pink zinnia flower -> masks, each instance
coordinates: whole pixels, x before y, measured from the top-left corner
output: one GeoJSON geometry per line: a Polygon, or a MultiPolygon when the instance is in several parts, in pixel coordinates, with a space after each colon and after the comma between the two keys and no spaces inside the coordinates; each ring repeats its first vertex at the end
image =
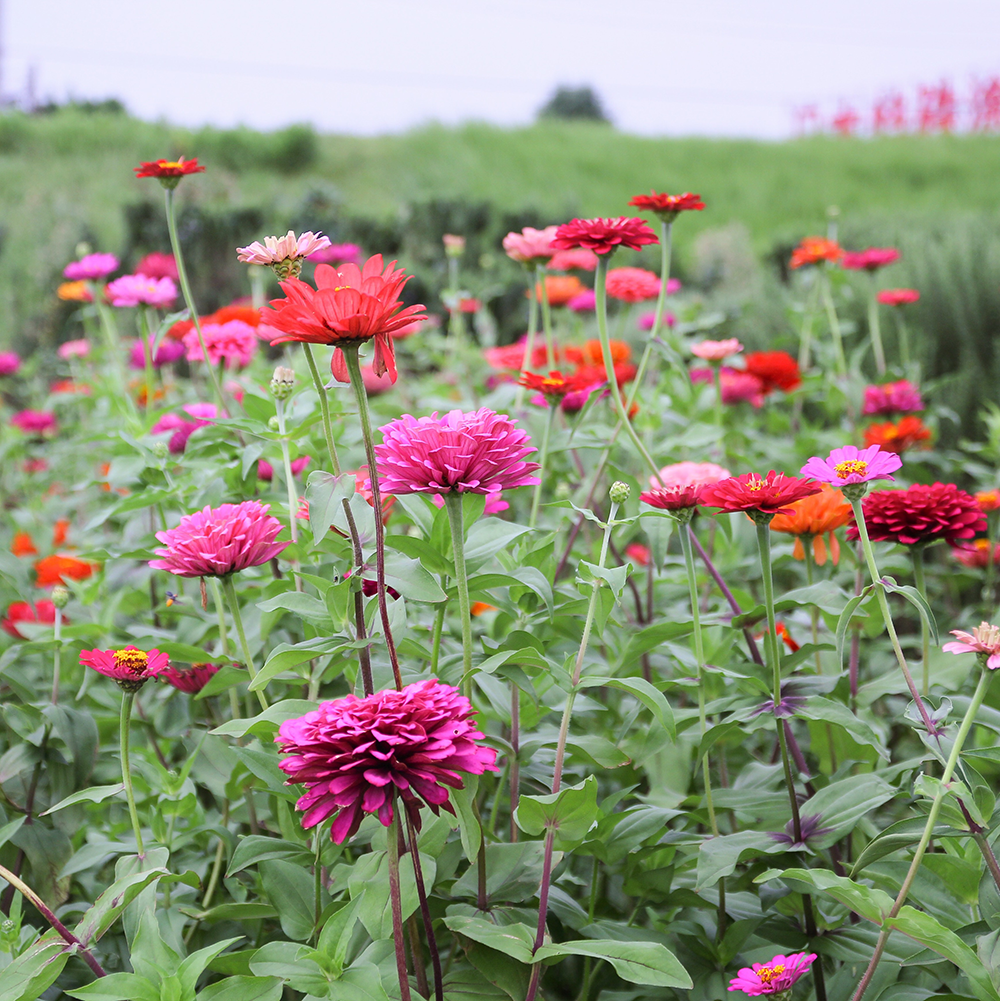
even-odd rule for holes
{"type": "Polygon", "coordinates": [[[593,251],[580,248],[565,250],[560,250],[551,257],[548,267],[550,271],[567,271],[572,270],[595,271],[598,261],[598,256],[593,251]]]}
{"type": "Polygon", "coordinates": [[[146,652],[131,646],[116,650],[82,650],[80,654],[80,663],[114,679],[125,692],[133,693],[138,691],[148,680],[157,676],[168,667],[168,655],[155,649],[146,652]]]}
{"type": "Polygon", "coordinates": [[[596,296],[594,290],[589,289],[576,295],[567,301],[566,306],[569,310],[577,313],[590,312],[594,312],[596,305],[596,296]]]}
{"type": "Polygon", "coordinates": [[[19,356],[16,352],[0,352],[0,376],[6,376],[11,375],[17,372],[21,364],[21,360],[19,356]]]}
{"type": "Polygon", "coordinates": [[[703,485],[695,484],[685,485],[655,486],[652,490],[640,493],[640,500],[654,508],[669,511],[678,511],[695,508],[699,503],[703,485]]]}
{"type": "Polygon", "coordinates": [[[361,367],[362,381],[366,391],[369,397],[378,395],[390,391],[393,387],[394,381],[387,371],[380,375],[376,373],[372,365],[365,365],[361,367]]]}
{"type": "Polygon", "coordinates": [[[375,446],[381,489],[396,495],[417,492],[431,493],[466,492],[486,494],[541,482],[533,473],[540,465],[523,460],[536,450],[525,431],[516,427],[513,420],[486,408],[465,414],[456,409],[439,418],[436,413],[418,419],[406,414],[382,427],[383,442],[375,446]]]}
{"type": "Polygon", "coordinates": [[[167,308],[176,300],[178,292],[173,280],[167,277],[155,278],[140,274],[122,276],[106,286],[106,295],[112,306],[119,307],[134,307],[141,304],[155,308],[167,308]]]}
{"type": "Polygon", "coordinates": [[[800,470],[802,474],[837,487],[870,482],[877,479],[895,480],[891,474],[901,467],[902,461],[898,454],[881,449],[877,444],[861,449],[851,445],[833,449],[826,459],[812,456],[800,470]]]}
{"type": "Polygon", "coordinates": [[[89,340],[85,339],[77,339],[64,342],[58,347],[57,353],[60,358],[67,359],[74,357],[85,357],[89,354],[91,347],[89,340]]]}
{"type": "Polygon", "coordinates": [[[221,665],[209,663],[193,663],[187,670],[169,666],[158,674],[159,680],[164,681],[181,691],[191,694],[198,694],[219,670],[221,665]]]}
{"type": "MultiPolygon", "coordinates": [[[[274,473],[274,469],[270,462],[265,459],[259,459],[257,467],[257,479],[270,483],[273,479],[274,473]]],[[[311,460],[311,456],[303,456],[290,462],[291,471],[293,476],[297,476],[304,470],[311,460]]]]}
{"type": "Polygon", "coordinates": [[[662,283],[656,274],[645,269],[634,267],[623,267],[609,270],[607,274],[606,283],[607,295],[611,298],[629,303],[634,303],[655,298],[659,295],[662,283]]]}
{"type": "Polygon", "coordinates": [[[864,389],[863,415],[893,415],[897,413],[924,411],[925,406],[918,388],[906,379],[878,386],[872,384],[864,389]]]}
{"type": "Polygon", "coordinates": [[[10,423],[26,434],[42,435],[48,432],[54,432],[56,425],[56,419],[54,413],[47,411],[28,410],[18,412],[10,418],[10,423]]]}
{"type": "Polygon", "coordinates": [[[705,361],[720,361],[729,356],[738,353],[743,350],[743,345],[736,337],[717,341],[713,340],[706,340],[695,343],[691,347],[691,353],[705,361]]]}
{"type": "Polygon", "coordinates": [[[64,269],[63,274],[65,278],[71,281],[89,280],[94,281],[104,278],[119,267],[119,261],[115,255],[108,253],[93,253],[67,265],[64,269]]]}
{"type": "Polygon", "coordinates": [[[176,283],[179,279],[178,269],[173,253],[152,252],[143,257],[135,267],[135,274],[153,278],[169,278],[176,283]]]}
{"type": "MultiPolygon", "coordinates": [[[[718,376],[722,402],[727,405],[746,401],[756,408],[761,408],[765,399],[765,387],[763,382],[757,375],[723,365],[719,370],[718,376]]],[[[693,382],[713,383],[712,369],[690,369],[690,376],[693,382]]]]}
{"type": "Polygon", "coordinates": [[[974,628],[972,634],[959,630],[952,630],[951,635],[957,637],[957,641],[951,641],[943,645],[942,650],[956,654],[971,652],[978,655],[986,668],[994,670],[1000,667],[1000,628],[983,621],[980,625],[974,628]]]}
{"type": "MultiPolygon", "coordinates": [[[[164,337],[153,356],[152,363],[155,368],[175,362],[185,355],[185,348],[183,343],[164,337]]],[[[131,368],[138,370],[145,370],[145,355],[141,338],[132,343],[129,363],[131,368]]],[[[155,335],[150,335],[146,341],[152,349],[155,339],[155,335]]]]}
{"type": "Polygon", "coordinates": [[[662,486],[703,486],[716,483],[731,476],[730,470],[711,462],[702,462],[683,461],[663,467],[659,472],[659,477],[650,477],[650,483],[654,488],[662,486]]]}
{"type": "MultiPolygon", "coordinates": [[[[214,366],[224,359],[227,368],[246,367],[251,361],[257,350],[259,341],[253,327],[241,320],[234,319],[222,324],[205,324],[202,329],[209,362],[214,366]]],[[[193,361],[204,360],[196,329],[193,328],[183,336],[183,343],[187,350],[186,359],[193,361]]]]}
{"type": "Polygon", "coordinates": [[[308,255],[308,259],[314,263],[339,264],[349,263],[357,265],[361,264],[362,250],[360,246],[353,243],[331,244],[324,248],[315,250],[308,255]]]}
{"type": "MultiPolygon", "coordinates": [[[[638,329],[644,331],[651,331],[655,325],[656,311],[650,311],[639,316],[636,322],[638,329]]],[[[667,328],[673,328],[676,323],[676,318],[675,314],[669,311],[665,311],[661,321],[667,328]]]]}
{"type": "Polygon", "coordinates": [[[878,292],[876,298],[879,303],[895,307],[916,302],[920,300],[920,294],[918,290],[906,288],[899,288],[897,289],[886,289],[878,292]]]}
{"type": "Polygon", "coordinates": [[[281,521],[267,514],[269,507],[256,501],[245,501],[239,504],[224,504],[214,509],[209,507],[184,517],[176,528],[156,533],[156,538],[167,547],[155,550],[155,555],[161,558],[148,562],[152,568],[166,571],[182,577],[223,576],[266,563],[281,553],[290,543],[273,541],[282,529],[281,521]]]}
{"type": "Polygon", "coordinates": [[[991,545],[990,541],[986,538],[980,538],[967,542],[960,543],[951,550],[951,555],[962,565],[970,568],[985,569],[991,562],[995,565],[1000,565],[1000,543],[991,545]]]}
{"type": "Polygon", "coordinates": [[[462,772],[478,775],[495,768],[496,750],[476,743],[484,736],[476,727],[470,701],[451,686],[432,679],[409,684],[400,691],[384,690],[359,700],[353,695],[324,703],[304,716],[283,722],[275,739],[286,758],[279,765],[291,782],[306,785],[307,791],[298,801],[303,828],[311,828],[334,816],[330,839],[341,844],[356,833],[365,813],[375,814],[385,827],[393,823],[395,798],[399,796],[410,819],[419,829],[421,804],[425,804],[437,815],[441,807],[454,814],[447,788],[463,789],[462,772]]]}
{"type": "Polygon", "coordinates": [[[897,261],[900,257],[900,252],[894,248],[869,248],[863,251],[844,253],[841,262],[842,268],[850,270],[865,270],[872,272],[897,261]]]}
{"type": "Polygon", "coordinates": [[[306,232],[297,237],[292,229],[284,237],[267,236],[263,243],[256,241],[246,247],[238,248],[238,260],[243,263],[269,266],[283,262],[303,258],[329,247],[331,241],[325,236],[311,232],[306,232]]]}
{"type": "Polygon", "coordinates": [[[799,953],[786,956],[778,954],[767,964],[753,963],[752,967],[740,969],[738,976],[730,981],[729,991],[741,991],[750,996],[780,993],[787,991],[806,973],[817,958],[815,953],[799,953]]]}
{"type": "Polygon", "coordinates": [[[658,238],[643,220],[624,216],[615,218],[575,219],[558,227],[552,246],[557,250],[588,249],[599,255],[609,254],[620,247],[637,250],[646,245],[659,243],[658,238]]]}
{"type": "Polygon", "coordinates": [[[540,230],[530,227],[525,227],[520,233],[510,232],[503,239],[502,244],[504,250],[510,258],[521,263],[533,264],[550,260],[556,252],[551,243],[558,228],[555,224],[540,230]]]}

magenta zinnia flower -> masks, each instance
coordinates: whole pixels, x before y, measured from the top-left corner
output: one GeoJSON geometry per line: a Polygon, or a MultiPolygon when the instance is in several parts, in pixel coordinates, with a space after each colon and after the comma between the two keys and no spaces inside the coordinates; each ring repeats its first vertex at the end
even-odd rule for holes
{"type": "Polygon", "coordinates": [[[729,991],[741,991],[750,996],[781,993],[790,989],[808,970],[817,957],[815,953],[799,953],[786,956],[778,954],[767,964],[753,963],[752,967],[740,969],[738,976],[730,981],[729,991]]]}
{"type": "Polygon", "coordinates": [[[56,426],[55,414],[49,411],[40,411],[27,409],[14,414],[10,419],[10,423],[25,433],[39,435],[55,430],[56,426]]]}
{"type": "Polygon", "coordinates": [[[144,275],[150,278],[169,278],[175,282],[179,280],[179,273],[174,255],[170,253],[152,252],[141,259],[135,268],[135,274],[144,275]]]}
{"type": "Polygon", "coordinates": [[[106,286],[106,294],[113,307],[134,307],[141,304],[155,308],[167,308],[176,300],[178,292],[173,280],[169,277],[155,278],[140,274],[122,276],[106,286]]]}
{"type": "Polygon", "coordinates": [[[611,253],[620,246],[636,250],[645,245],[659,243],[658,238],[643,220],[627,217],[610,218],[575,219],[558,227],[552,246],[557,250],[588,249],[599,255],[611,253]]]}
{"type": "Polygon", "coordinates": [[[523,460],[537,449],[530,444],[530,437],[507,416],[483,408],[468,414],[455,409],[439,419],[436,413],[418,419],[406,414],[382,427],[383,442],[375,447],[380,483],[384,491],[393,494],[467,492],[486,494],[526,485],[538,485],[539,479],[532,474],[540,465],[523,460]]]}
{"type": "Polygon", "coordinates": [[[80,654],[80,663],[114,679],[125,692],[136,692],[150,679],[156,677],[168,667],[168,655],[156,649],[146,652],[130,646],[116,650],[82,650],[80,654]]]}
{"type": "Polygon", "coordinates": [[[891,474],[902,466],[902,461],[897,453],[882,450],[879,445],[872,445],[864,449],[850,445],[833,449],[826,459],[816,456],[811,457],[801,469],[801,473],[837,487],[868,482],[877,479],[895,480],[891,474]]]}
{"type": "Polygon", "coordinates": [[[859,252],[845,252],[841,260],[841,266],[846,269],[853,270],[865,270],[872,272],[882,267],[892,264],[900,258],[900,252],[894,248],[869,248],[859,252]]]}
{"type": "Polygon", "coordinates": [[[864,415],[884,415],[889,416],[899,413],[923,411],[925,407],[919,389],[906,379],[886,384],[866,386],[862,411],[864,415]]]}
{"type": "MultiPolygon", "coordinates": [[[[242,367],[249,365],[258,348],[259,341],[256,331],[250,324],[238,319],[234,319],[222,324],[207,323],[203,325],[202,330],[209,362],[214,366],[224,359],[227,368],[242,367]]],[[[191,361],[201,361],[205,360],[198,337],[197,331],[192,327],[183,337],[183,343],[187,350],[187,359],[191,361]]]]}
{"type": "MultiPolygon", "coordinates": [[[[871,492],[862,502],[862,509],[869,537],[873,541],[888,541],[909,545],[933,542],[942,539],[952,544],[960,540],[970,539],[986,528],[986,519],[974,498],[954,485],[937,482],[930,485],[916,484],[904,490],[883,490],[871,492]]],[[[853,542],[859,538],[857,526],[852,523],[847,530],[847,538],[853,542]]]]}
{"type": "Polygon", "coordinates": [[[155,550],[155,555],[162,558],[148,562],[150,566],[183,577],[223,576],[265,563],[280,554],[291,543],[274,541],[283,526],[279,520],[267,514],[269,507],[256,501],[245,501],[239,504],[224,504],[214,509],[209,507],[184,517],[176,528],[156,533],[156,538],[167,547],[155,550]]]}
{"type": "MultiPolygon", "coordinates": [[[[168,338],[164,338],[154,353],[152,363],[155,368],[159,368],[166,364],[170,364],[180,359],[185,353],[184,343],[168,338]]],[[[130,353],[130,367],[137,370],[143,370],[145,366],[145,356],[141,338],[133,342],[130,353]]],[[[149,335],[147,342],[151,349],[155,341],[155,335],[149,335]]]]}
{"type": "Polygon", "coordinates": [[[978,654],[987,669],[994,670],[1000,667],[1000,628],[983,621],[980,625],[974,628],[971,634],[961,630],[952,630],[951,635],[957,637],[957,641],[951,641],[943,645],[942,649],[946,652],[960,654],[969,652],[978,654]]]}
{"type": "Polygon", "coordinates": [[[0,376],[4,376],[11,375],[17,372],[21,364],[21,360],[19,356],[16,352],[0,352],[0,376]]]}
{"type": "Polygon", "coordinates": [[[94,281],[104,278],[119,267],[119,261],[115,255],[108,253],[93,253],[69,264],[64,269],[63,274],[65,278],[71,281],[89,280],[94,281]]]}
{"type": "Polygon", "coordinates": [[[453,687],[432,679],[408,685],[400,691],[385,690],[359,700],[355,695],[324,703],[304,716],[282,722],[276,740],[282,753],[289,756],[279,763],[291,783],[304,784],[308,789],[296,805],[303,812],[302,827],[311,828],[336,814],[331,827],[331,840],[341,844],[356,832],[365,813],[376,814],[383,825],[390,826],[394,817],[394,799],[399,795],[410,818],[419,829],[422,801],[437,815],[441,807],[454,814],[446,787],[464,788],[460,772],[478,775],[495,768],[496,750],[476,743],[484,736],[476,727],[470,702],[453,687]]]}
{"type": "Polygon", "coordinates": [[[322,249],[315,250],[308,255],[308,260],[317,263],[324,263],[333,265],[347,263],[361,265],[362,250],[359,245],[352,243],[343,244],[330,244],[322,249]]]}
{"type": "Polygon", "coordinates": [[[194,663],[187,669],[182,669],[171,666],[159,672],[159,680],[164,681],[181,691],[191,694],[198,694],[219,670],[221,665],[209,663],[194,663]]]}

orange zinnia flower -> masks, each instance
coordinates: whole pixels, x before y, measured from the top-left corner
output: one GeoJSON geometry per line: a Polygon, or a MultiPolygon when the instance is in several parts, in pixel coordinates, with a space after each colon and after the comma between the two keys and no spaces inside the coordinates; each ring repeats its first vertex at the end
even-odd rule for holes
{"type": "Polygon", "coordinates": [[[832,562],[836,565],[839,561],[840,549],[834,530],[843,526],[851,520],[852,509],[841,492],[824,483],[820,492],[804,498],[792,504],[793,513],[776,515],[769,524],[772,530],[795,535],[796,540],[792,555],[797,559],[804,559],[803,537],[807,542],[811,539],[816,563],[821,566],[827,561],[827,544],[823,536],[827,537],[832,562]]]}
{"type": "Polygon", "coordinates": [[[17,557],[21,558],[27,556],[37,555],[37,550],[29,533],[23,531],[15,533],[11,546],[11,552],[17,557]]]}
{"type": "Polygon", "coordinates": [[[57,289],[57,295],[60,300],[68,301],[87,302],[93,302],[93,297],[88,287],[87,282],[81,280],[77,281],[69,281],[61,283],[57,289]]]}
{"type": "Polygon", "coordinates": [[[813,265],[826,261],[836,262],[842,258],[844,253],[836,241],[816,236],[811,237],[805,237],[793,251],[789,266],[793,269],[808,265],[813,265]]]}
{"type": "Polygon", "coordinates": [[[486,612],[496,610],[496,607],[484,602],[478,601],[472,604],[470,611],[471,616],[476,617],[486,612]]]}
{"type": "MultiPolygon", "coordinates": [[[[593,339],[587,341],[582,347],[571,345],[564,348],[564,356],[568,362],[579,367],[588,366],[603,366],[603,355],[600,340],[593,339]]],[[[610,346],[613,364],[617,365],[630,361],[631,350],[628,344],[622,341],[610,340],[610,346]]]]}
{"type": "MultiPolygon", "coordinates": [[[[545,288],[550,306],[556,307],[563,306],[576,296],[588,290],[576,276],[545,275],[545,288]]],[[[539,282],[535,287],[535,297],[541,301],[542,288],[539,282]]]]}
{"type": "Polygon", "coordinates": [[[36,578],[36,586],[41,587],[50,587],[59,584],[65,584],[67,578],[78,580],[82,580],[91,576],[97,568],[96,564],[70,556],[58,555],[50,555],[35,562],[36,578]]]}
{"type": "Polygon", "coordinates": [[[865,431],[865,446],[878,445],[884,450],[899,454],[912,447],[931,438],[932,433],[917,415],[907,415],[895,423],[889,422],[870,425],[865,431]]]}
{"type": "Polygon", "coordinates": [[[70,523],[69,519],[61,519],[55,522],[53,529],[53,546],[57,547],[61,546],[65,543],[70,523]]]}
{"type": "Polygon", "coordinates": [[[1000,491],[994,489],[992,490],[976,492],[974,497],[982,512],[989,512],[1000,509],[1000,491]]]}

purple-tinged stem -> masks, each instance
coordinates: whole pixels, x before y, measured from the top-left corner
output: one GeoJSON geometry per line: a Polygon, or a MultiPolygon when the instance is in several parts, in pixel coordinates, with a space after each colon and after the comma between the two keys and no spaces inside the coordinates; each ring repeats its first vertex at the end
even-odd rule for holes
{"type": "Polygon", "coordinates": [[[406,962],[399,870],[399,802],[393,804],[394,817],[387,831],[387,854],[393,939],[398,979],[400,988],[401,1001],[411,1001],[411,994],[406,962]]]}

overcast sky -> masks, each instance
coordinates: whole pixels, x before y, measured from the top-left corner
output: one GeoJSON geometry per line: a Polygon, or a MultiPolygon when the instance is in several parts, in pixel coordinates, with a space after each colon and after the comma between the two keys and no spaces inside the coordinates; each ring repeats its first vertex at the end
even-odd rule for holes
{"type": "Polygon", "coordinates": [[[347,3],[326,0],[0,0],[1,88],[5,97],[23,95],[31,66],[38,98],[119,98],[138,116],[192,125],[275,127],[306,120],[322,130],[367,134],[398,131],[432,120],[453,123],[474,119],[506,124],[526,124],[558,83],[594,85],[619,128],[645,134],[745,135],[778,138],[791,134],[794,108],[815,101],[831,114],[842,99],[866,106],[890,87],[911,95],[919,84],[949,79],[962,98],[975,76],[1000,75],[1000,3],[995,0],[844,0],[824,4],[787,0],[603,0],[363,0],[347,3]]]}

